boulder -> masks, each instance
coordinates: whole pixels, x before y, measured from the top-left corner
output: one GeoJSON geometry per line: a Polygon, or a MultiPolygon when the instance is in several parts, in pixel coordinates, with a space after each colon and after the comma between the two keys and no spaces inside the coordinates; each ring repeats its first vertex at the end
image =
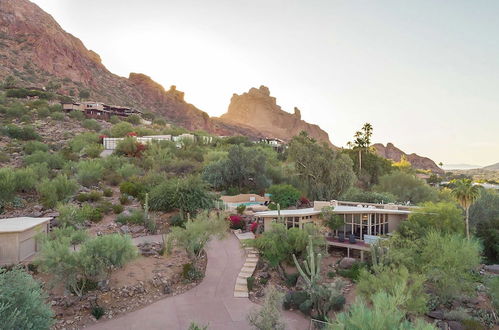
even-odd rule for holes
{"type": "Polygon", "coordinates": [[[492,265],[485,265],[484,269],[489,272],[496,273],[494,274],[499,274],[499,264],[496,264],[492,265]]]}
{"type": "Polygon", "coordinates": [[[168,284],[166,284],[163,289],[163,293],[166,294],[171,294],[172,292],[171,286],[168,284]]]}
{"type": "Polygon", "coordinates": [[[125,234],[129,233],[130,231],[129,226],[125,225],[124,225],[120,227],[120,231],[121,231],[125,234]]]}
{"type": "Polygon", "coordinates": [[[447,323],[450,330],[463,330],[466,328],[458,321],[448,321],[447,323]]]}
{"type": "Polygon", "coordinates": [[[339,263],[339,265],[338,265],[340,269],[350,269],[357,261],[356,259],[352,258],[344,257],[339,263]]]}
{"type": "Polygon", "coordinates": [[[444,312],[439,310],[433,310],[435,311],[431,311],[426,314],[429,317],[435,319],[440,319],[440,320],[444,318],[444,312]]]}

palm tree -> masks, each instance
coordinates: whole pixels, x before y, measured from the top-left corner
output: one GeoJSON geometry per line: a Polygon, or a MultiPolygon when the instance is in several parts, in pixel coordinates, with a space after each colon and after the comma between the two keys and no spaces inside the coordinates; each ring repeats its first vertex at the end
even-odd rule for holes
{"type": "Polygon", "coordinates": [[[354,136],[354,140],[351,142],[347,142],[347,146],[353,149],[358,151],[359,163],[359,176],[361,175],[362,165],[362,150],[367,152],[371,151],[371,139],[373,128],[370,123],[365,123],[360,131],[357,131],[354,136]]]}
{"type": "Polygon", "coordinates": [[[480,191],[478,186],[472,184],[472,180],[468,179],[462,179],[460,180],[452,180],[454,187],[452,191],[452,194],[465,211],[466,233],[468,239],[470,238],[469,227],[469,210],[471,206],[478,198],[480,194],[480,191]]]}

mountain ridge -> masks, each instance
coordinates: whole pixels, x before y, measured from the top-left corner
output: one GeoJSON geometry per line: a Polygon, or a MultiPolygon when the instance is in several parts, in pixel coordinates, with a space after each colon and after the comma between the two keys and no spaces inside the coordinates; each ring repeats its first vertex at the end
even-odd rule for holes
{"type": "Polygon", "coordinates": [[[403,151],[395,146],[394,144],[389,142],[386,146],[380,143],[372,144],[378,155],[387,159],[390,159],[396,162],[400,161],[404,155],[415,169],[429,170],[437,174],[443,174],[446,172],[438,166],[434,161],[427,157],[420,156],[414,153],[408,154],[403,151]]]}
{"type": "MultiPolygon", "coordinates": [[[[219,135],[245,135],[251,138],[272,137],[282,137],[259,131],[257,127],[240,124],[211,116],[184,100],[184,93],[179,91],[173,86],[168,90],[143,73],[130,73],[129,78],[121,77],[109,71],[102,63],[99,55],[93,51],[86,48],[82,41],[71,34],[63,30],[53,17],[28,0],[1,0],[0,8],[0,79],[4,79],[8,76],[13,76],[25,86],[42,88],[53,82],[59,86],[58,92],[67,95],[76,95],[79,91],[90,90],[91,98],[97,101],[133,107],[143,111],[149,111],[163,116],[173,123],[191,130],[202,130],[219,135]]],[[[293,136],[286,136],[286,141],[293,136]]],[[[304,125],[306,131],[308,126],[304,125]]]]}

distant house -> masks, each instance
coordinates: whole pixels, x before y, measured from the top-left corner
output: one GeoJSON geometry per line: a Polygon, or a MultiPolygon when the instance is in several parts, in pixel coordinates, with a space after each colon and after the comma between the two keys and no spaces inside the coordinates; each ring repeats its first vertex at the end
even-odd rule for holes
{"type": "Polygon", "coordinates": [[[100,102],[88,101],[90,102],[82,102],[62,103],[63,110],[67,112],[76,111],[80,111],[84,113],[86,117],[91,118],[104,119],[108,119],[112,116],[127,117],[133,114],[141,115],[140,111],[128,107],[112,105],[108,105],[100,102]]]}
{"type": "Polygon", "coordinates": [[[340,201],[332,200],[334,201],[316,201],[312,208],[289,210],[273,211],[256,212],[254,215],[258,222],[263,225],[263,230],[270,230],[272,223],[280,222],[285,224],[289,228],[297,227],[302,228],[307,223],[324,224],[320,216],[324,207],[333,207],[333,213],[343,218],[344,222],[343,226],[336,231],[337,236],[346,238],[346,242],[331,238],[327,239],[328,245],[347,248],[348,255],[350,255],[350,249],[361,251],[361,258],[363,258],[363,252],[370,250],[370,245],[377,241],[381,236],[388,235],[397,229],[401,222],[407,219],[414,207],[391,204],[384,204],[364,203],[340,201]],[[352,239],[355,243],[348,243],[352,239]]]}
{"type": "Polygon", "coordinates": [[[232,210],[236,208],[241,205],[251,206],[254,205],[264,205],[270,203],[270,198],[267,196],[262,196],[255,194],[241,194],[233,196],[222,196],[220,199],[222,200],[225,209],[232,210]]]}
{"type": "MultiPolygon", "coordinates": [[[[133,137],[137,142],[139,142],[145,144],[150,143],[153,141],[172,141],[172,136],[170,135],[151,135],[153,136],[133,137]]],[[[105,137],[101,140],[105,150],[115,150],[119,142],[123,140],[125,138],[111,138],[105,137]]]]}
{"type": "Polygon", "coordinates": [[[49,223],[52,218],[48,217],[44,218],[20,217],[16,218],[0,219],[0,265],[9,265],[18,263],[28,259],[39,251],[39,247],[35,237],[40,233],[47,233],[49,230],[49,223]]]}
{"type": "Polygon", "coordinates": [[[262,143],[267,144],[274,148],[277,152],[282,152],[285,150],[286,146],[285,141],[282,140],[277,138],[261,138],[259,142],[262,143]]]}

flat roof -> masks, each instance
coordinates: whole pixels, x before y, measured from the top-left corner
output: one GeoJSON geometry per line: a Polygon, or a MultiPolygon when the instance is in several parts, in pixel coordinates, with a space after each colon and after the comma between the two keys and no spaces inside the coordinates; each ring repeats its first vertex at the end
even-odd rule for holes
{"type": "MultiPolygon", "coordinates": [[[[382,209],[371,207],[340,206],[342,205],[334,207],[333,213],[344,214],[358,214],[367,213],[390,214],[410,214],[412,211],[402,210],[386,209],[382,209]]],[[[313,208],[303,208],[305,209],[285,210],[280,210],[281,216],[301,216],[316,215],[321,213],[321,211],[316,210],[313,208]]],[[[271,210],[273,211],[255,212],[254,216],[267,217],[277,217],[278,215],[277,210],[271,210]]]]}
{"type": "Polygon", "coordinates": [[[0,233],[7,233],[22,232],[47,222],[51,220],[51,217],[38,218],[28,217],[18,217],[12,218],[0,219],[0,233]]]}
{"type": "MultiPolygon", "coordinates": [[[[280,213],[281,216],[299,216],[316,215],[321,213],[321,211],[314,210],[314,208],[303,208],[305,209],[285,210],[281,210],[280,213]]],[[[277,210],[273,210],[271,211],[255,212],[255,216],[267,217],[274,216],[278,217],[278,212],[277,210]]]]}

